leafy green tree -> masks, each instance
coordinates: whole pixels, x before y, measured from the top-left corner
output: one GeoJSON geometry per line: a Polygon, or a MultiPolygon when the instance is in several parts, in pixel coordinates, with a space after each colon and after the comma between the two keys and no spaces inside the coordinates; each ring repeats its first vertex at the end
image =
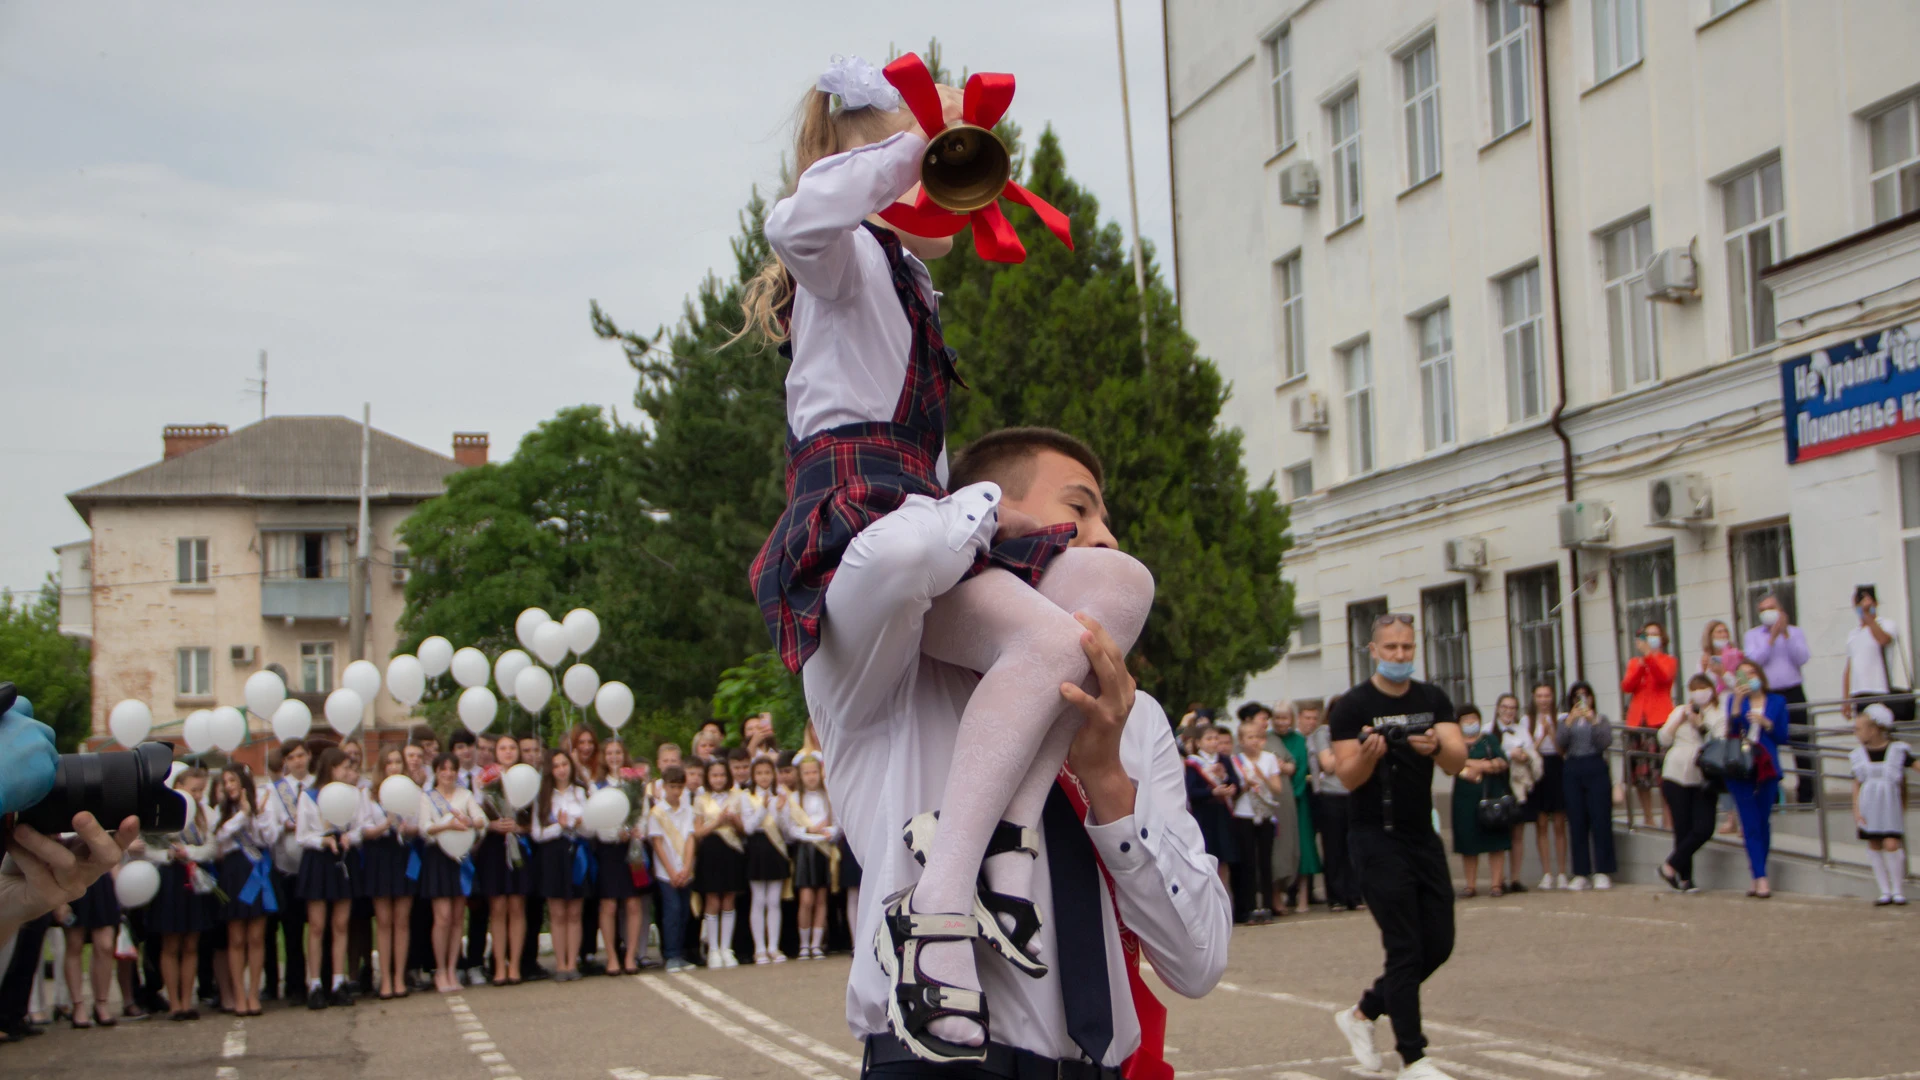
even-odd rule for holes
{"type": "Polygon", "coordinates": [[[780,746],[796,748],[801,745],[808,719],[808,709],[800,681],[786,669],[777,652],[768,650],[753,655],[723,673],[713,699],[713,716],[727,723],[727,731],[737,731],[741,721],[764,712],[771,715],[780,746]]]}
{"type": "Polygon", "coordinates": [[[11,681],[32,704],[37,718],[54,730],[58,747],[62,753],[76,751],[91,732],[90,647],[83,641],[58,632],[59,594],[52,577],[31,600],[0,591],[0,659],[0,680],[11,681]]]}

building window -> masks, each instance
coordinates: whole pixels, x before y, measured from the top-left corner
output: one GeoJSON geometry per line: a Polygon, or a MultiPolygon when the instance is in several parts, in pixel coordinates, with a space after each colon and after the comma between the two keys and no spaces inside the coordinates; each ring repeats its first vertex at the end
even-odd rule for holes
{"type": "Polygon", "coordinates": [[[177,583],[183,585],[200,585],[209,583],[209,540],[205,538],[180,538],[176,540],[177,560],[177,583]]]}
{"type": "Polygon", "coordinates": [[[1529,571],[1509,574],[1507,578],[1511,673],[1513,690],[1524,701],[1529,701],[1531,688],[1542,683],[1552,685],[1557,699],[1563,687],[1563,671],[1560,614],[1560,582],[1558,565],[1551,565],[1529,571]]]}
{"type": "Polygon", "coordinates": [[[1492,134],[1497,138],[1529,122],[1531,104],[1530,29],[1526,13],[1518,0],[1486,0],[1484,7],[1486,19],[1490,114],[1492,134]]]}
{"type": "Polygon", "coordinates": [[[345,549],[338,534],[327,532],[275,532],[266,534],[266,575],[270,578],[320,579],[344,576],[344,562],[340,561],[345,549]]]}
{"type": "Polygon", "coordinates": [[[1341,365],[1346,384],[1345,399],[1349,449],[1349,474],[1356,475],[1372,471],[1375,463],[1375,440],[1370,343],[1363,341],[1340,352],[1341,365]]]}
{"type": "Polygon", "coordinates": [[[211,678],[211,649],[207,647],[192,647],[177,649],[177,697],[207,697],[212,695],[211,678]]]}
{"type": "Polygon", "coordinates": [[[1545,412],[1546,386],[1542,340],[1540,273],[1536,265],[1510,275],[1499,281],[1509,422],[1518,422],[1545,412]]]}
{"type": "Polygon", "coordinates": [[[1456,441],[1453,342],[1451,331],[1450,307],[1443,307],[1420,318],[1420,353],[1419,368],[1423,407],[1425,447],[1428,452],[1456,441]]]}
{"type": "Polygon", "coordinates": [[[1770,594],[1776,597],[1790,621],[1797,622],[1795,564],[1790,526],[1786,521],[1733,531],[1729,538],[1735,594],[1735,620],[1740,633],[1759,624],[1759,600],[1770,594]]]}
{"type": "Polygon", "coordinates": [[[1271,87],[1275,148],[1289,147],[1295,140],[1293,117],[1293,91],[1290,29],[1284,27],[1268,44],[1268,55],[1271,74],[1271,87]]]}
{"type": "Polygon", "coordinates": [[[1427,680],[1439,686],[1456,706],[1472,701],[1467,593],[1464,583],[1426,590],[1422,594],[1422,631],[1427,680]]]}
{"type": "MultiPolygon", "coordinates": [[[[1613,592],[1616,605],[1617,645],[1621,672],[1637,654],[1636,639],[1642,627],[1651,622],[1658,622],[1665,630],[1665,652],[1679,658],[1680,649],[1675,560],[1672,545],[1667,545],[1657,549],[1615,556],[1611,561],[1613,592]]],[[[1679,702],[1685,679],[1676,679],[1673,689],[1674,701],[1679,702]]]]}
{"type": "Polygon", "coordinates": [[[305,642],[300,645],[302,691],[312,693],[329,693],[334,687],[334,644],[330,642],[305,642]]]}
{"type": "Polygon", "coordinates": [[[1913,97],[1869,119],[1871,182],[1874,222],[1878,223],[1920,209],[1920,97],[1913,97]]]}
{"type": "Polygon", "coordinates": [[[1400,58],[1401,67],[1408,156],[1408,182],[1410,186],[1434,177],[1441,172],[1441,126],[1436,44],[1431,38],[1400,58]]]}
{"type": "Polygon", "coordinates": [[[1655,314],[1648,292],[1644,271],[1653,254],[1650,217],[1643,216],[1603,234],[1602,241],[1612,381],[1615,393],[1649,383],[1658,378],[1655,314]]]}
{"type": "Polygon", "coordinates": [[[1317,650],[1321,645],[1322,630],[1320,613],[1316,610],[1299,614],[1299,621],[1295,633],[1296,650],[1317,650]]]}
{"type": "Polygon", "coordinates": [[[1329,107],[1329,123],[1332,148],[1332,168],[1335,190],[1334,202],[1336,225],[1345,225],[1359,219],[1363,214],[1361,168],[1360,119],[1358,108],[1358,88],[1348,92],[1329,107]]]}
{"type": "Polygon", "coordinates": [[[1594,36],[1596,81],[1604,80],[1640,61],[1643,55],[1641,28],[1641,0],[1591,0],[1594,20],[1594,36]]]}
{"type": "Polygon", "coordinates": [[[1309,461],[1287,468],[1285,472],[1290,499],[1295,500],[1310,496],[1314,491],[1312,469],[1312,463],[1309,461]]]}
{"type": "Polygon", "coordinates": [[[1761,280],[1761,273],[1785,256],[1785,226],[1780,163],[1776,160],[1739,174],[1722,185],[1734,355],[1738,355],[1775,341],[1775,323],[1771,290],[1761,280]]]}
{"type": "Polygon", "coordinates": [[[1389,612],[1389,606],[1385,597],[1347,605],[1347,614],[1350,678],[1350,684],[1356,686],[1371,678],[1376,666],[1369,650],[1375,620],[1389,612]]]}
{"type": "Polygon", "coordinates": [[[1280,298],[1282,366],[1285,380],[1306,374],[1306,341],[1304,323],[1304,294],[1301,259],[1296,255],[1276,263],[1276,282],[1280,298]]]}

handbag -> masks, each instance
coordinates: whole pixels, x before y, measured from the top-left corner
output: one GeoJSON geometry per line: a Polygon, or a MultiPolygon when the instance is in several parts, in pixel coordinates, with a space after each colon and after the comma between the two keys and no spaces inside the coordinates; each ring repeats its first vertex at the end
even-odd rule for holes
{"type": "Polygon", "coordinates": [[[1517,819],[1520,805],[1517,799],[1511,794],[1505,794],[1493,799],[1482,798],[1476,809],[1475,818],[1480,827],[1492,831],[1505,831],[1510,829],[1517,819]]]}
{"type": "Polygon", "coordinates": [[[1717,781],[1752,781],[1755,774],[1754,751],[1745,738],[1723,737],[1706,740],[1697,758],[1697,765],[1704,776],[1717,781]]]}

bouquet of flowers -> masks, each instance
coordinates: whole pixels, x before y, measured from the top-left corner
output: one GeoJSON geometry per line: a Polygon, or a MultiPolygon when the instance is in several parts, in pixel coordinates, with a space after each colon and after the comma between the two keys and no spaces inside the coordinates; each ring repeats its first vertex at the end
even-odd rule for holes
{"type": "MultiPolygon", "coordinates": [[[[497,764],[484,769],[480,775],[480,797],[483,808],[490,820],[514,820],[517,816],[506,795],[503,781],[504,771],[497,764]]],[[[509,870],[517,870],[523,865],[525,858],[519,836],[508,833],[504,846],[509,870]]]]}
{"type": "Polygon", "coordinates": [[[629,865],[639,864],[645,861],[648,848],[643,826],[648,806],[646,774],[638,768],[628,767],[621,769],[619,776],[620,788],[629,800],[629,812],[622,826],[630,832],[626,859],[629,865]]]}

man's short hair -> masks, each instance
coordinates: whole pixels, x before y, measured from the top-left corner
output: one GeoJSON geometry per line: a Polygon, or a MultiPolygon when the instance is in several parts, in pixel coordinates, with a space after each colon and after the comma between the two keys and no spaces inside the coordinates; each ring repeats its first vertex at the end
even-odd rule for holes
{"type": "Polygon", "coordinates": [[[1033,477],[1032,459],[1041,451],[1054,451],[1074,460],[1086,468],[1100,487],[1105,488],[1104,470],[1099,458],[1084,441],[1056,429],[1040,427],[1015,427],[994,431],[975,440],[962,449],[951,465],[949,489],[954,490],[988,479],[999,484],[1006,496],[1017,499],[1027,496],[1033,477]]]}
{"type": "Polygon", "coordinates": [[[662,785],[684,785],[686,781],[686,772],[682,766],[669,766],[661,772],[662,785]]]}
{"type": "Polygon", "coordinates": [[[737,761],[750,761],[753,757],[752,752],[745,746],[736,746],[726,752],[725,758],[728,762],[737,761]]]}
{"type": "Polygon", "coordinates": [[[1235,714],[1242,723],[1250,721],[1262,713],[1272,713],[1268,707],[1257,702],[1248,702],[1240,707],[1235,714]]]}
{"type": "Polygon", "coordinates": [[[1213,734],[1231,739],[1234,737],[1233,732],[1223,725],[1214,725],[1209,729],[1213,734]]]}
{"type": "Polygon", "coordinates": [[[463,728],[453,732],[448,743],[449,750],[464,745],[473,745],[477,742],[475,735],[469,730],[463,728]]]}

